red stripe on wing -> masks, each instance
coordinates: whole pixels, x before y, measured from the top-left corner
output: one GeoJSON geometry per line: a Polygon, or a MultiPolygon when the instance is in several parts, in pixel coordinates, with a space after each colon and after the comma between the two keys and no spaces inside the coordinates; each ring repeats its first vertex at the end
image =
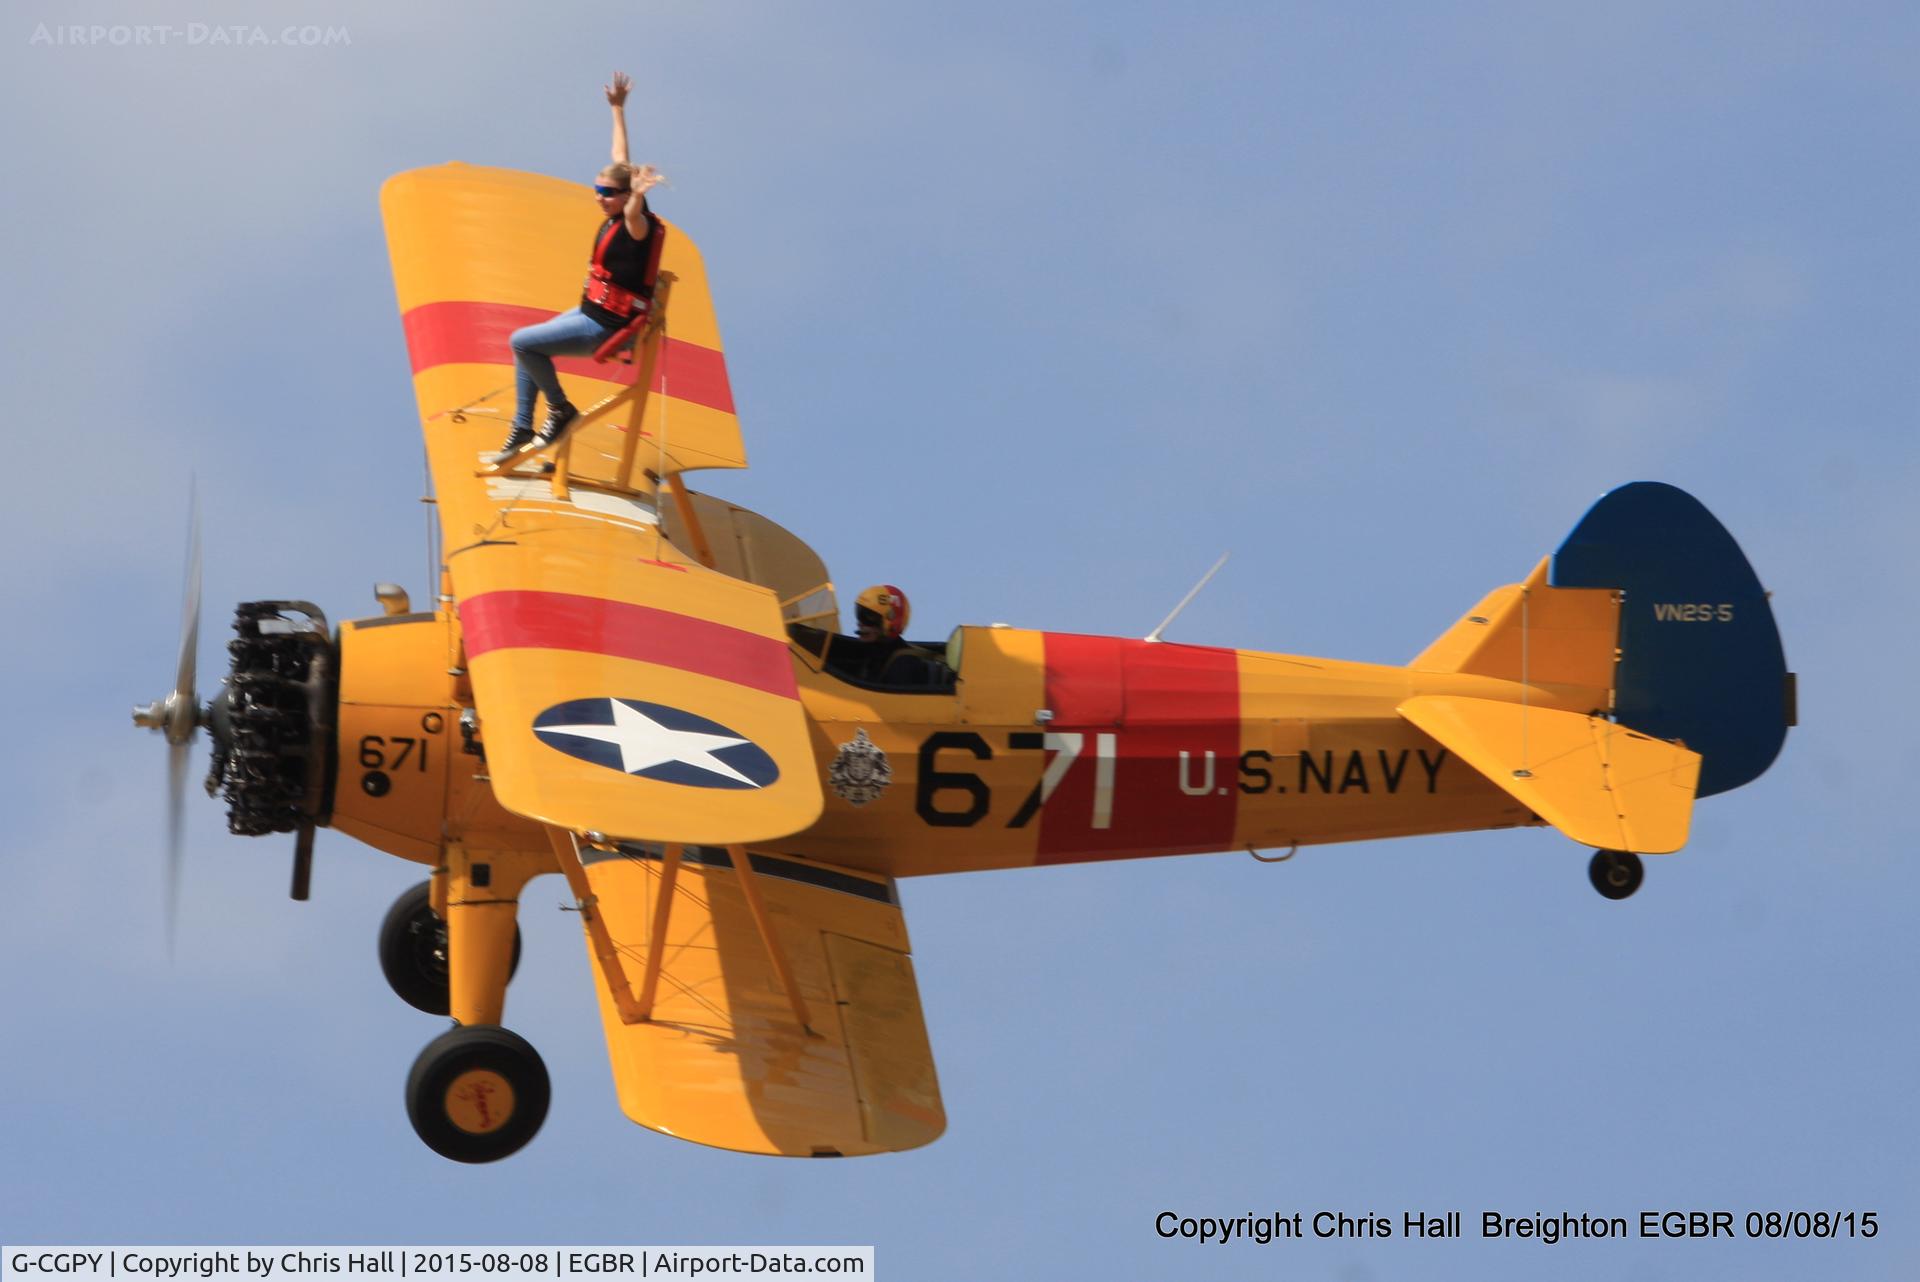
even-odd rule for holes
{"type": "MultiPolygon", "coordinates": [[[[441,301],[417,306],[402,315],[413,373],[447,363],[511,365],[510,337],[515,330],[550,320],[555,314],[547,310],[506,304],[464,301],[441,301]]],[[[671,397],[728,413],[736,412],[722,352],[667,336],[650,391],[666,391],[671,397]]],[[[617,361],[597,363],[588,356],[555,358],[556,367],[563,373],[618,383],[632,383],[637,367],[617,361]]]]}
{"type": "Polygon", "coordinates": [[[538,648],[594,653],[655,664],[715,678],[788,698],[799,697],[786,642],[663,609],[573,594],[528,590],[501,590],[480,594],[460,604],[460,614],[469,658],[499,649],[538,648]]]}

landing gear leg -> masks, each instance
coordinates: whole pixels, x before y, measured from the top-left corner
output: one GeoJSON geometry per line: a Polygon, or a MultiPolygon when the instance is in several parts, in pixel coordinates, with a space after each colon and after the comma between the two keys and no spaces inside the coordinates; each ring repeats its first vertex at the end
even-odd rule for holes
{"type": "Polygon", "coordinates": [[[499,1025],[502,1021],[505,996],[516,953],[518,895],[530,877],[552,869],[551,860],[533,858],[523,853],[472,851],[456,846],[448,848],[446,880],[448,1012],[459,1025],[499,1025]]]}
{"type": "Polygon", "coordinates": [[[417,888],[396,905],[390,919],[421,914],[433,919],[435,893],[444,885],[445,961],[444,1007],[459,1025],[426,1046],[412,1068],[406,1090],[407,1112],[416,1132],[433,1151],[458,1162],[492,1162],[520,1150],[541,1127],[550,1101],[550,1081],[544,1064],[530,1043],[499,1025],[518,944],[517,911],[519,893],[530,877],[553,868],[550,861],[518,852],[480,852],[453,845],[447,852],[447,868],[436,872],[433,886],[417,888]]]}
{"type": "Polygon", "coordinates": [[[1632,895],[1640,886],[1644,877],[1644,866],[1639,856],[1634,853],[1601,849],[1595,853],[1590,863],[1589,874],[1592,885],[1604,897],[1613,900],[1622,900],[1632,895]]]}

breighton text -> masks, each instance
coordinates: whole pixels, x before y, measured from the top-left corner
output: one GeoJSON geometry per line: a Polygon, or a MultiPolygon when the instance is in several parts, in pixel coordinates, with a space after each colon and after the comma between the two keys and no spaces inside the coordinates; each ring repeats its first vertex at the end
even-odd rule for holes
{"type": "Polygon", "coordinates": [[[1570,1238],[1624,1238],[1628,1236],[1628,1223],[1625,1217],[1611,1217],[1564,1213],[1554,1216],[1537,1213],[1529,1216],[1505,1216],[1497,1212],[1489,1211],[1482,1214],[1482,1238],[1503,1238],[1536,1239],[1548,1245],[1570,1238]]]}

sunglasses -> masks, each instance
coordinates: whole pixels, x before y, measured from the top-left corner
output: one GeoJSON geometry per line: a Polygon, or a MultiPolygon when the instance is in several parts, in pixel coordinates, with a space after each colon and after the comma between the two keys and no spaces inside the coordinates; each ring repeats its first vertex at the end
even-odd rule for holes
{"type": "Polygon", "coordinates": [[[596,184],[593,189],[598,197],[606,197],[630,194],[632,188],[605,186],[596,184]]]}

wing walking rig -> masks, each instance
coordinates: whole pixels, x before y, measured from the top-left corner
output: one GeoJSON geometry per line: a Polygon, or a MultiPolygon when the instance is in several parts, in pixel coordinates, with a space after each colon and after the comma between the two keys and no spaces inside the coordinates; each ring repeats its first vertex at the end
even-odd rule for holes
{"type": "Polygon", "coordinates": [[[1653,482],[1614,489],[1524,582],[1496,590],[1405,667],[1004,627],[960,627],[944,642],[915,642],[882,681],[846,665],[832,580],[812,549],[769,519],[686,487],[684,473],[747,463],[704,268],[692,239],[668,225],[652,310],[593,355],[556,361],[579,419],[561,441],[494,461],[515,402],[512,332],[568,308],[598,214],[583,188],[547,177],[454,164],[398,174],[381,193],[398,297],[438,505],[442,574],[437,609],[415,613],[400,590],[382,586],[383,614],[329,628],[318,607],[291,600],[241,605],[229,679],[206,706],[194,695],[190,627],[175,693],[135,714],[183,748],[205,726],[235,832],[297,832],[295,898],[304,898],[313,829],[327,825],[432,870],[390,910],[379,937],[382,968],[400,997],[455,1024],[421,1053],[408,1080],[408,1114],[426,1144],[456,1161],[495,1161],[527,1144],[543,1121],[551,1085],[538,1053],[501,1023],[518,946],[517,901],[531,877],[560,872],[581,915],[622,1109],[640,1125],[707,1145],[771,1155],[841,1156],[911,1149],[937,1138],[946,1124],[895,878],[935,873],[1549,824],[1589,848],[1594,887],[1617,900],[1641,884],[1641,859],[1685,844],[1695,798],[1738,787],[1767,769],[1793,720],[1793,692],[1767,596],[1731,536],[1690,495],[1653,482]]]}

